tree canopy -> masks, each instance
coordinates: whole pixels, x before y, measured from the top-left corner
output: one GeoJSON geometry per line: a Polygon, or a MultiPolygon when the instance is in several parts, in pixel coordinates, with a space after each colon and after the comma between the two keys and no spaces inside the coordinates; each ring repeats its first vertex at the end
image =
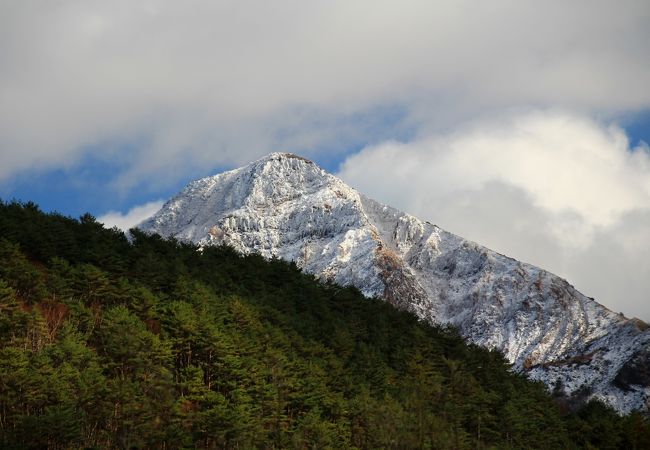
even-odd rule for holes
{"type": "Polygon", "coordinates": [[[228,247],[197,247],[132,230],[130,240],[118,229],[106,229],[87,213],[78,220],[41,212],[34,203],[0,202],[0,448],[338,448],[399,449],[650,448],[650,428],[647,417],[637,412],[623,418],[596,401],[574,409],[553,398],[542,385],[513,372],[502,354],[467,344],[453,328],[432,326],[377,299],[365,299],[356,289],[321,283],[288,262],[240,255],[228,247]]]}

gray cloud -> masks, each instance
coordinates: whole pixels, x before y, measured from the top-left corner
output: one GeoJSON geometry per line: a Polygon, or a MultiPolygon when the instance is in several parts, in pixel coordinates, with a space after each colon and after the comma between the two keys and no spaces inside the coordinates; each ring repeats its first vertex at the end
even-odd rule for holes
{"type": "Polygon", "coordinates": [[[645,146],[630,148],[624,133],[620,129],[577,116],[552,111],[531,113],[513,119],[475,123],[446,134],[436,134],[408,143],[388,142],[367,148],[347,159],[339,174],[343,179],[367,194],[512,257],[543,267],[569,280],[580,290],[614,310],[650,320],[650,259],[650,159],[650,150],[645,146]]]}
{"type": "MultiPolygon", "coordinates": [[[[414,130],[445,127],[507,108],[557,106],[609,117],[650,106],[650,46],[650,11],[645,0],[550,2],[499,1],[482,4],[466,1],[354,2],[252,1],[241,2],[87,1],[2,2],[0,11],[0,180],[26,169],[46,169],[68,165],[88,152],[107,152],[130,163],[115,184],[127,188],[136,181],[183,177],[205,164],[240,164],[271,150],[294,150],[313,155],[346,145],[339,136],[350,132],[343,118],[370,112],[379,106],[402,106],[414,130]],[[125,153],[121,144],[138,142],[125,153]]],[[[373,133],[368,128],[362,137],[372,141],[373,133]]]]}

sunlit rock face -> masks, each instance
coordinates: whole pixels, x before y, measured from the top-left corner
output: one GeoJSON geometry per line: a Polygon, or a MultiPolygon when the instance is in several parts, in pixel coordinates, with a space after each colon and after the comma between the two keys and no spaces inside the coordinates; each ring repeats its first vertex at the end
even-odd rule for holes
{"type": "Polygon", "coordinates": [[[192,182],[152,217],[140,225],[141,229],[205,246],[227,244],[244,253],[258,253],[268,258],[276,257],[295,262],[298,266],[324,280],[357,287],[367,296],[377,296],[430,322],[454,324],[470,342],[502,351],[515,369],[527,371],[529,376],[569,395],[579,393],[602,399],[622,412],[648,408],[650,395],[647,362],[650,351],[650,333],[643,322],[616,314],[575,290],[568,282],[539,268],[514,260],[366,197],[304,158],[285,153],[275,153],[244,167],[192,182]]]}

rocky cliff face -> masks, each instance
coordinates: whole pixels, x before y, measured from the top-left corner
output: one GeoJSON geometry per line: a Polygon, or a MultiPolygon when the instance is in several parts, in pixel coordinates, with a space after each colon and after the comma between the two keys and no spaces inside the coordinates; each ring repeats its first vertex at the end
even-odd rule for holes
{"type": "Polygon", "coordinates": [[[139,227],[144,230],[204,245],[228,244],[243,253],[254,252],[293,261],[304,270],[326,280],[357,287],[367,296],[378,296],[431,322],[454,324],[473,343],[501,350],[517,370],[526,370],[530,376],[570,395],[584,393],[605,400],[623,413],[633,409],[648,409],[650,396],[646,361],[650,352],[650,333],[644,323],[614,313],[578,292],[566,281],[539,268],[512,259],[445,231],[434,225],[367,198],[309,161],[291,154],[275,153],[242,168],[192,182],[139,227]]]}

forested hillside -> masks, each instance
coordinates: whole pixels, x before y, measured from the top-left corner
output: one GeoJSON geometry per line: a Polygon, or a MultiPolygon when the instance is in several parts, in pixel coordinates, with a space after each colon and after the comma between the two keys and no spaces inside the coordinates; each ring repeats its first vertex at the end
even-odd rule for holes
{"type": "Polygon", "coordinates": [[[367,300],[355,289],[322,284],[293,265],[252,255],[243,257],[226,247],[197,248],[134,231],[130,242],[121,231],[105,229],[88,214],[77,220],[40,212],[34,204],[0,203],[0,447],[5,448],[387,448],[494,449],[547,448],[650,448],[650,428],[647,418],[637,413],[622,418],[600,403],[592,402],[575,411],[566,399],[552,397],[542,386],[512,372],[501,354],[465,344],[454,330],[433,327],[378,300],[367,300]]]}

